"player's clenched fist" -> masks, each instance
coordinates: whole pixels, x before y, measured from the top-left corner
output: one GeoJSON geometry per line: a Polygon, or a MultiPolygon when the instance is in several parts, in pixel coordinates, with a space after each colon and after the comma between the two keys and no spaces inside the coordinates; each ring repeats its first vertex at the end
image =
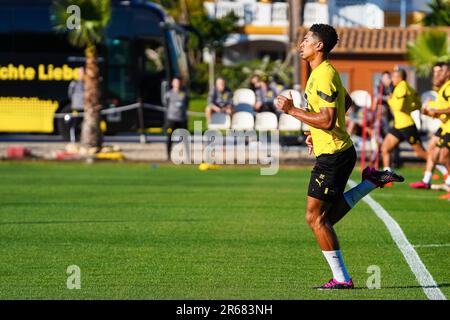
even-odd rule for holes
{"type": "Polygon", "coordinates": [[[291,91],[289,91],[289,98],[286,97],[281,95],[277,96],[277,103],[276,107],[286,113],[289,114],[289,113],[294,107],[293,97],[292,96],[291,91]]]}

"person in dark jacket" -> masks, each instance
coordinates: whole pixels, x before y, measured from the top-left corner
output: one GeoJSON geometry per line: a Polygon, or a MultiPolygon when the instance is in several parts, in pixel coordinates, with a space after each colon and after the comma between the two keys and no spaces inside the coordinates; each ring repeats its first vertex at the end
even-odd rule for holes
{"type": "Polygon", "coordinates": [[[260,86],[256,92],[256,102],[253,108],[256,112],[270,112],[275,113],[278,118],[281,113],[274,104],[274,100],[277,94],[269,85],[266,81],[261,81],[260,86]]]}
{"type": "Polygon", "coordinates": [[[182,129],[187,129],[187,113],[189,102],[189,98],[188,93],[186,89],[182,87],[182,82],[181,78],[175,77],[171,83],[171,88],[166,94],[166,103],[167,107],[164,130],[168,135],[167,140],[167,149],[168,159],[170,159],[171,148],[172,146],[172,135],[173,131],[179,128],[182,129]]]}
{"type": "Polygon", "coordinates": [[[215,88],[209,92],[208,97],[208,105],[206,108],[205,113],[208,123],[210,122],[212,114],[218,112],[223,112],[229,114],[233,113],[233,94],[231,90],[226,86],[226,81],[222,78],[218,78],[216,81],[215,88]]]}
{"type": "Polygon", "coordinates": [[[83,111],[83,107],[84,87],[84,79],[83,81],[84,73],[84,69],[85,68],[81,67],[77,70],[79,70],[78,78],[77,80],[73,80],[69,83],[68,92],[68,96],[71,101],[71,108],[72,110],[83,111]]]}

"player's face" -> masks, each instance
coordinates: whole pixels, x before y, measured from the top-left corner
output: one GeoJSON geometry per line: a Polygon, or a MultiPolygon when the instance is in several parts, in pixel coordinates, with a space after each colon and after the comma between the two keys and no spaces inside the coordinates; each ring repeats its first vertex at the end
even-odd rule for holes
{"type": "Polygon", "coordinates": [[[307,61],[309,61],[313,59],[318,51],[319,51],[319,44],[320,42],[314,34],[310,30],[305,36],[302,41],[297,44],[297,49],[299,53],[301,58],[307,61]]]}
{"type": "Polygon", "coordinates": [[[395,86],[402,81],[402,80],[401,76],[399,72],[394,72],[392,75],[392,81],[394,86],[395,86]]]}
{"type": "Polygon", "coordinates": [[[382,76],[381,80],[384,86],[386,86],[386,87],[390,85],[392,81],[391,78],[390,74],[386,73],[382,76]]]}
{"type": "Polygon", "coordinates": [[[440,87],[448,80],[449,76],[449,71],[448,67],[444,65],[445,66],[440,67],[435,73],[434,67],[433,70],[433,85],[439,88],[440,87]]]}
{"type": "Polygon", "coordinates": [[[433,86],[438,87],[440,87],[441,83],[440,76],[441,67],[439,66],[434,66],[432,72],[433,72],[432,77],[432,82],[433,86]]]}
{"type": "Polygon", "coordinates": [[[221,92],[224,91],[225,87],[225,81],[222,79],[218,79],[216,82],[216,86],[217,90],[221,92]]]}
{"type": "Polygon", "coordinates": [[[172,88],[177,89],[181,88],[180,87],[180,83],[181,84],[179,79],[175,78],[172,81],[172,88]]]}

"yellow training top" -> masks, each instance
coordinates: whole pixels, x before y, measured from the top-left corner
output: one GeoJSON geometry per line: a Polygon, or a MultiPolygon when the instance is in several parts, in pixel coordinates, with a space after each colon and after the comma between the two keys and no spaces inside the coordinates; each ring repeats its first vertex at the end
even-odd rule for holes
{"type": "Polygon", "coordinates": [[[328,60],[325,60],[311,72],[305,90],[308,108],[309,112],[320,112],[320,109],[325,107],[336,108],[337,115],[335,125],[332,130],[328,130],[318,129],[310,126],[311,133],[314,145],[314,153],[317,158],[322,154],[334,154],[344,151],[353,145],[349,135],[346,130],[345,123],[345,101],[346,91],[342,84],[340,77],[338,73],[328,60]]]}
{"type": "MultiPolygon", "coordinates": [[[[429,106],[432,108],[439,109],[441,110],[450,108],[450,80],[449,80],[439,89],[438,94],[436,101],[429,102],[429,106]]],[[[442,124],[440,128],[442,129],[443,133],[450,133],[450,116],[448,115],[442,115],[438,118],[442,121],[442,124]]]]}
{"type": "Polygon", "coordinates": [[[394,127],[397,129],[402,129],[416,124],[410,114],[414,110],[420,109],[421,105],[420,100],[417,95],[416,91],[408,85],[409,84],[404,80],[396,85],[391,97],[388,101],[390,108],[394,118],[394,127]]]}

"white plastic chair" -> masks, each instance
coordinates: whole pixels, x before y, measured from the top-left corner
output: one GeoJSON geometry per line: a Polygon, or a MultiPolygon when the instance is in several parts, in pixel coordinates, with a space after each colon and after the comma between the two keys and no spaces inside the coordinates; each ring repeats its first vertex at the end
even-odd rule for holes
{"type": "MultiPolygon", "coordinates": [[[[289,92],[291,92],[294,104],[294,107],[300,108],[302,107],[304,103],[302,95],[299,91],[291,89],[289,89],[281,92],[280,95],[290,98],[289,92]]],[[[278,99],[275,98],[274,101],[274,105],[276,106],[278,99]]]]}
{"type": "Polygon", "coordinates": [[[236,90],[233,95],[233,100],[234,108],[235,112],[247,111],[248,112],[253,112],[253,106],[254,106],[256,102],[256,98],[255,93],[250,89],[242,88],[236,90]]]}
{"type": "Polygon", "coordinates": [[[258,131],[267,131],[276,130],[278,127],[278,121],[277,117],[274,113],[270,112],[262,112],[256,114],[255,125],[255,129],[258,131]]]}
{"type": "Polygon", "coordinates": [[[284,113],[280,115],[278,129],[281,131],[300,131],[301,129],[301,124],[302,124],[299,120],[295,118],[290,115],[284,113]]]}
{"type": "Polygon", "coordinates": [[[210,123],[208,123],[208,129],[215,130],[227,130],[230,128],[231,124],[231,119],[229,115],[223,112],[217,112],[212,114],[210,123]]]}
{"type": "Polygon", "coordinates": [[[240,111],[233,114],[231,125],[231,129],[236,130],[253,130],[254,126],[254,118],[252,113],[244,111],[240,111]]]}
{"type": "Polygon", "coordinates": [[[362,108],[370,108],[372,103],[372,99],[370,93],[364,90],[356,90],[352,92],[351,93],[350,95],[355,105],[362,108]]]}

